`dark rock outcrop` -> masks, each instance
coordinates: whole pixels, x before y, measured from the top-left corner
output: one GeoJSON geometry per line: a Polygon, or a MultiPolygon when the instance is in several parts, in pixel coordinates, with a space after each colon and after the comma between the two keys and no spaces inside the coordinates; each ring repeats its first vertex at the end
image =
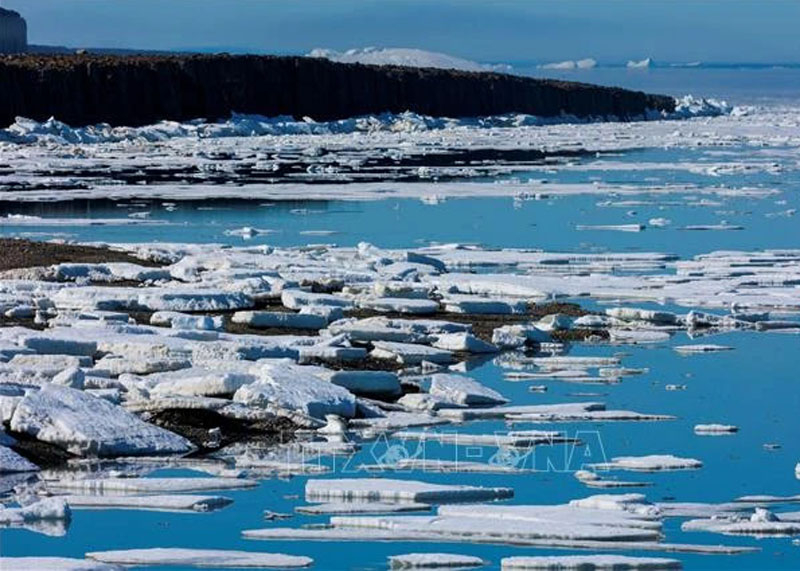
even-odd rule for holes
{"type": "Polygon", "coordinates": [[[25,52],[27,48],[27,28],[26,21],[15,11],[0,8],[0,53],[18,53],[25,52]]]}
{"type": "Polygon", "coordinates": [[[19,115],[43,121],[52,116],[75,126],[103,122],[115,125],[145,125],[162,119],[185,120],[194,118],[219,119],[236,112],[270,116],[287,115],[327,120],[377,113],[411,111],[434,116],[465,117],[517,112],[549,117],[567,114],[579,117],[635,119],[649,110],[673,110],[673,98],[620,89],[570,82],[534,79],[495,73],[477,73],[446,70],[336,63],[316,58],[264,56],[198,55],[150,56],[102,56],[85,54],[64,56],[54,55],[5,56],[0,59],[0,123],[8,125],[19,115]]]}

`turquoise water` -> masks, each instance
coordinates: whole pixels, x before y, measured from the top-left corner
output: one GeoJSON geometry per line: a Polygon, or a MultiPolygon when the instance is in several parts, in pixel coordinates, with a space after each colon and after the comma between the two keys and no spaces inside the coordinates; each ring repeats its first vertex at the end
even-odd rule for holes
{"type": "MultiPolygon", "coordinates": [[[[642,195],[621,197],[590,195],[519,201],[511,198],[454,198],[435,205],[415,200],[286,202],[230,201],[179,202],[168,210],[160,200],[121,204],[105,201],[81,201],[45,204],[0,203],[0,214],[24,214],[55,218],[123,218],[132,213],[150,211],[150,220],[169,223],[161,226],[102,225],[0,226],[0,235],[116,242],[161,241],[289,246],[313,243],[352,245],[365,241],[387,248],[408,248],[435,243],[455,242],[561,251],[657,251],[674,253],[684,258],[719,249],[800,248],[796,217],[785,212],[799,207],[800,178],[794,157],[776,160],[786,169],[781,172],[711,176],[674,168],[646,170],[591,170],[579,168],[595,158],[576,160],[577,167],[549,172],[522,169],[505,177],[568,183],[597,181],[635,185],[685,184],[773,189],[778,193],[764,198],[724,197],[687,192],[658,196],[642,195]],[[576,224],[647,224],[651,218],[669,218],[673,224],[636,233],[576,230],[576,224]],[[724,220],[743,230],[690,232],[679,227],[694,224],[717,224],[724,220]],[[225,233],[244,226],[275,231],[246,240],[225,233]],[[618,207],[598,204],[618,200],[644,200],[652,204],[618,207]],[[717,203],[697,206],[699,198],[717,203]]],[[[794,495],[800,492],[793,468],[800,459],[797,436],[800,431],[800,393],[797,389],[797,335],[772,333],[731,333],[697,341],[733,346],[734,351],[682,357],[671,348],[691,341],[681,332],[668,342],[644,347],[572,346],[570,355],[609,355],[623,351],[625,367],[647,367],[649,374],[626,378],[617,385],[581,385],[552,381],[508,382],[492,360],[477,363],[469,374],[506,395],[516,405],[588,400],[605,402],[609,408],[675,415],[675,421],[646,423],[519,424],[516,428],[557,429],[591,444],[579,450],[564,446],[538,448],[528,460],[534,466],[563,462],[568,453],[592,463],[614,456],[663,453],[703,460],[700,470],[656,474],[614,473],[621,479],[652,482],[653,486],[629,491],[645,493],[650,500],[724,502],[746,494],[794,495]],[[733,436],[703,437],[693,434],[695,423],[736,424],[741,430],[733,436]],[[530,393],[530,384],[548,384],[546,393],[530,393]],[[666,384],[686,384],[686,390],[666,391],[666,384]],[[602,393],[591,397],[574,396],[579,392],[602,393]],[[766,449],[765,443],[779,443],[780,449],[766,449]]],[[[209,514],[177,514],[120,510],[95,511],[77,510],[65,536],[51,537],[22,530],[0,531],[2,555],[59,555],[81,557],[87,551],[162,546],[261,550],[312,556],[319,570],[386,569],[386,556],[415,551],[443,551],[481,556],[496,570],[503,556],[569,553],[565,551],[491,545],[413,543],[248,541],[241,538],[242,529],[324,523],[328,518],[298,515],[287,521],[264,521],[262,511],[291,512],[302,500],[306,477],[264,480],[256,490],[222,493],[234,499],[232,506],[209,514]]],[[[653,88],[663,81],[669,92],[690,91],[683,86],[710,84],[709,95],[731,93],[733,99],[785,98],[798,70],[752,70],[731,89],[727,70],[662,72],[594,71],[579,78],[591,81],[612,73],[605,82],[653,88]],[[769,77],[761,92],[749,82],[760,77],[769,77]]],[[[689,569],[800,569],[800,548],[789,538],[742,538],[679,530],[683,518],[670,518],[665,523],[666,542],[758,546],[758,553],[731,556],[674,554],[689,569]]],[[[575,461],[564,469],[522,475],[450,474],[398,472],[386,476],[439,482],[514,487],[514,503],[558,503],[598,493],[574,479],[575,461]]],[[[724,161],[696,150],[647,149],[605,159],[634,164],[724,161]]],[[[372,462],[385,451],[386,442],[366,442],[354,459],[323,460],[335,468],[333,476],[350,475],[354,466],[372,462]]],[[[463,458],[467,450],[429,444],[424,450],[428,457],[463,458]]],[[[459,425],[458,431],[485,433],[509,429],[502,421],[459,425]]],[[[484,446],[472,460],[488,461],[497,449],[484,446]]],[[[185,470],[162,470],[152,476],[196,474],[185,470]]],[[[750,156],[748,149],[726,148],[740,158],[750,156]]],[[[412,455],[418,444],[403,443],[412,455]]]]}
{"type": "MultiPolygon", "coordinates": [[[[786,212],[800,207],[800,173],[794,169],[776,174],[760,172],[744,174],[709,176],[671,167],[684,161],[709,162],[713,159],[689,150],[647,149],[605,159],[632,165],[642,162],[664,165],[656,170],[581,170],[580,165],[595,162],[594,158],[573,162],[572,170],[514,172],[504,177],[523,181],[547,179],[553,183],[588,183],[621,184],[644,188],[654,185],[694,185],[701,187],[757,188],[776,192],[763,198],[734,197],[688,191],[660,195],[642,194],[619,196],[598,194],[529,200],[509,198],[452,198],[438,204],[427,204],[415,199],[394,199],[374,201],[291,201],[273,202],[240,200],[184,201],[165,209],[163,201],[112,202],[95,200],[36,204],[0,203],[0,214],[27,214],[46,218],[119,219],[136,212],[150,212],[149,220],[169,225],[31,226],[0,225],[0,234],[45,238],[60,237],[85,241],[125,242],[162,241],[290,246],[312,243],[355,245],[364,241],[388,248],[417,247],[431,243],[462,242],[497,247],[537,248],[553,251],[626,250],[665,251],[685,257],[718,249],[797,248],[797,218],[786,212]],[[637,224],[649,226],[644,232],[575,229],[577,225],[637,224]],[[686,225],[714,225],[724,221],[742,230],[704,231],[681,230],[686,225]],[[245,226],[273,231],[247,239],[225,233],[245,226]],[[652,218],[666,218],[672,222],[665,228],[648,225],[652,218]],[[649,203],[618,207],[603,203],[632,200],[649,203]]],[[[747,149],[725,149],[742,156],[747,149]]],[[[791,168],[791,158],[782,161],[791,168]]]]}
{"type": "MultiPolygon", "coordinates": [[[[503,381],[500,369],[487,362],[469,373],[519,404],[575,401],[575,391],[598,391],[609,394],[601,398],[609,407],[676,415],[676,421],[648,423],[596,423],[521,425],[517,427],[566,430],[568,434],[584,437],[592,452],[586,461],[600,461],[606,456],[669,453],[701,459],[705,464],[701,470],[655,474],[619,473],[622,478],[652,482],[654,486],[640,489],[653,501],[668,500],[717,502],[752,493],[797,494],[800,488],[792,467],[800,459],[795,441],[800,425],[797,412],[800,405],[794,361],[798,339],[793,335],[737,333],[715,337],[709,341],[736,347],[727,353],[681,357],[669,347],[688,341],[680,334],[669,343],[646,348],[626,347],[625,366],[650,368],[650,373],[606,387],[549,382],[546,394],[528,393],[528,383],[503,381]],[[705,421],[738,424],[741,432],[732,436],[710,437],[695,436],[691,427],[705,421]],[[665,391],[667,383],[687,384],[686,391],[665,391]],[[765,450],[763,443],[782,443],[779,450],[765,450]]],[[[2,531],[4,555],[40,554],[82,556],[85,551],[160,546],[248,549],[303,554],[315,558],[317,569],[384,569],[386,556],[413,551],[447,551],[477,555],[492,561],[495,570],[503,556],[567,552],[516,547],[451,544],[250,541],[239,537],[242,529],[324,522],[326,518],[299,515],[285,522],[263,521],[262,511],[291,512],[302,500],[305,478],[297,477],[287,480],[269,479],[256,490],[223,493],[236,501],[221,511],[205,514],[176,514],[128,511],[76,511],[67,536],[54,538],[23,531],[2,531]],[[285,497],[300,494],[300,500],[285,497]]],[[[665,527],[666,541],[758,546],[759,553],[731,556],[674,554],[690,569],[797,569],[800,565],[800,550],[789,538],[765,539],[739,538],[679,530],[680,519],[668,519],[665,527]]],[[[392,473],[392,477],[442,482],[515,487],[515,503],[558,503],[593,493],[565,471],[518,475],[392,473]]],[[[353,466],[374,461],[384,448],[367,443],[349,465],[341,457],[335,465],[349,476],[353,466]]],[[[482,433],[507,430],[502,421],[471,423],[457,430],[482,433]]],[[[530,462],[543,463],[542,453],[556,464],[569,449],[565,447],[538,448],[530,462]]],[[[620,348],[575,347],[571,354],[612,354],[620,348]]],[[[426,454],[454,458],[453,447],[429,447],[426,454]]],[[[191,475],[189,471],[165,470],[152,475],[191,475]]],[[[484,447],[482,460],[486,462],[496,449],[484,447]]],[[[417,443],[406,443],[411,452],[417,443]]]]}

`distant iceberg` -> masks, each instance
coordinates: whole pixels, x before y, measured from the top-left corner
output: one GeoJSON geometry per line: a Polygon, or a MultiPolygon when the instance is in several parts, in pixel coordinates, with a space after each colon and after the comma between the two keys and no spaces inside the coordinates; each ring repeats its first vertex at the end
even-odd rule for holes
{"type": "Polygon", "coordinates": [[[560,70],[591,69],[597,66],[597,61],[592,58],[587,58],[579,60],[569,60],[544,64],[537,66],[541,69],[560,70]]]}
{"type": "Polygon", "coordinates": [[[476,72],[487,71],[510,72],[511,66],[503,64],[484,64],[441,53],[433,52],[410,48],[384,48],[369,47],[358,49],[351,49],[344,52],[321,48],[315,49],[308,53],[307,57],[322,58],[342,63],[357,63],[377,65],[391,65],[426,68],[451,69],[476,72]]]}
{"type": "Polygon", "coordinates": [[[633,60],[628,60],[626,67],[632,69],[647,69],[651,67],[652,63],[651,58],[647,58],[639,61],[633,60]]]}

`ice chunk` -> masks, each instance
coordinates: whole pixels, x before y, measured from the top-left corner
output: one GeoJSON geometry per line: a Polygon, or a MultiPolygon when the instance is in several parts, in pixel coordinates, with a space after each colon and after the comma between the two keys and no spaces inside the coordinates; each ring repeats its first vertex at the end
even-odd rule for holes
{"type": "Polygon", "coordinates": [[[151,315],[150,322],[152,325],[169,326],[176,329],[203,330],[211,331],[220,330],[224,327],[222,317],[215,317],[203,315],[193,315],[172,311],[157,311],[151,315]]]}
{"type": "Polygon", "coordinates": [[[234,395],[233,400],[240,403],[265,408],[279,415],[293,417],[299,414],[322,420],[328,413],[347,418],[355,416],[355,396],[346,389],[320,379],[313,367],[308,368],[285,362],[278,363],[263,365],[259,381],[239,388],[234,395]]]}
{"type": "Polygon", "coordinates": [[[601,554],[589,555],[528,556],[505,557],[501,561],[501,569],[506,570],[579,570],[583,571],[600,570],[660,570],[681,569],[683,564],[678,560],[674,559],[601,554]]]}
{"type": "Polygon", "coordinates": [[[66,332],[43,332],[41,333],[32,333],[24,336],[22,340],[22,345],[26,348],[30,349],[42,354],[56,354],[80,356],[93,356],[97,350],[97,343],[93,340],[66,332]]]}
{"type": "Polygon", "coordinates": [[[534,325],[517,325],[502,326],[494,329],[492,337],[492,343],[501,349],[515,349],[523,347],[528,342],[538,343],[547,342],[551,339],[550,334],[546,331],[534,325]]]}
{"type": "Polygon", "coordinates": [[[731,434],[739,431],[738,427],[733,425],[719,424],[699,424],[694,426],[694,433],[701,435],[718,435],[731,434]]]}
{"type": "Polygon", "coordinates": [[[326,327],[328,322],[325,316],[311,313],[276,312],[261,311],[244,311],[233,314],[232,322],[236,323],[245,324],[255,328],[285,328],[318,330],[326,327]]]}
{"type": "Polygon", "coordinates": [[[285,307],[298,310],[306,306],[328,306],[346,308],[352,308],[354,304],[349,300],[339,296],[328,294],[312,293],[297,289],[287,289],[282,292],[281,297],[281,301],[285,307]]]}
{"type": "Polygon", "coordinates": [[[605,310],[606,315],[624,321],[642,321],[660,324],[673,324],[677,323],[678,317],[675,313],[670,312],[626,307],[618,307],[616,308],[610,308],[605,310]]]}
{"type": "Polygon", "coordinates": [[[55,384],[64,386],[80,390],[84,389],[85,373],[79,368],[75,367],[71,367],[64,370],[54,376],[52,382],[55,384]]]}
{"type": "Polygon", "coordinates": [[[0,557],[0,568],[4,571],[124,571],[123,567],[104,563],[81,559],[58,557],[0,557]]]}
{"type": "Polygon", "coordinates": [[[479,567],[487,563],[478,557],[446,553],[409,553],[400,555],[391,556],[388,558],[389,566],[393,569],[418,569],[463,568],[479,567]]]}
{"type": "Polygon", "coordinates": [[[497,347],[476,337],[472,333],[462,332],[460,333],[440,334],[432,344],[435,348],[444,349],[450,351],[476,353],[494,353],[498,351],[497,347]]]}
{"type": "Polygon", "coordinates": [[[148,548],[111,551],[91,552],[85,554],[88,558],[103,562],[128,566],[180,566],[206,568],[211,567],[218,569],[265,568],[290,568],[309,567],[314,561],[308,557],[271,553],[225,550],[170,548],[148,548]]]}
{"type": "MultiPolygon", "coordinates": [[[[190,396],[216,396],[233,394],[240,388],[257,380],[257,376],[249,373],[201,367],[193,367],[186,369],[169,372],[155,373],[141,379],[147,382],[152,397],[181,395],[190,396]]],[[[120,378],[126,382],[130,382],[136,378],[126,375],[120,378]]]]}
{"type": "Polygon", "coordinates": [[[39,467],[34,464],[11,449],[1,444],[0,445],[0,474],[38,471],[39,467]]]}
{"type": "Polygon", "coordinates": [[[652,471],[675,470],[697,469],[702,467],[702,462],[698,460],[690,458],[683,458],[670,455],[649,455],[645,456],[634,456],[616,457],[612,458],[611,462],[592,464],[593,468],[605,470],[608,469],[616,469],[636,471],[652,471]]]}
{"type": "Polygon", "coordinates": [[[459,294],[449,294],[442,301],[445,311],[453,313],[460,313],[473,315],[480,314],[518,314],[525,313],[528,308],[528,304],[523,300],[508,298],[485,297],[459,294]]]}
{"type": "Polygon", "coordinates": [[[448,374],[434,374],[432,379],[429,393],[438,399],[460,405],[481,405],[504,404],[510,401],[499,393],[468,377],[448,374]]]}
{"type": "Polygon", "coordinates": [[[571,422],[594,421],[598,422],[605,421],[663,421],[674,420],[675,416],[623,410],[597,410],[575,411],[571,410],[563,411],[558,410],[552,411],[545,410],[541,412],[513,413],[505,415],[507,420],[515,422],[571,422]]]}
{"type": "Polygon", "coordinates": [[[454,359],[453,355],[450,351],[409,343],[402,343],[383,341],[377,341],[371,354],[374,358],[381,359],[393,360],[403,364],[416,365],[424,361],[446,364],[452,363],[454,359]]]}
{"type": "Polygon", "coordinates": [[[18,404],[9,424],[13,430],[29,434],[42,441],[57,445],[75,454],[105,456],[184,453],[193,449],[192,444],[184,438],[159,427],[146,423],[123,408],[77,390],[56,385],[45,385],[41,390],[29,392],[18,404]]]}
{"type": "Polygon", "coordinates": [[[513,497],[512,488],[495,488],[453,485],[443,485],[411,480],[398,480],[379,478],[352,479],[310,480],[306,483],[306,501],[315,501],[337,499],[349,501],[378,501],[432,503],[478,501],[513,497]]]}
{"type": "Polygon", "coordinates": [[[63,499],[57,498],[45,498],[34,503],[18,508],[8,508],[0,505],[0,526],[18,526],[33,522],[62,520],[68,522],[71,518],[71,512],[69,506],[63,499]]]}
{"type": "Polygon", "coordinates": [[[380,371],[351,371],[344,370],[340,371],[333,371],[327,377],[330,382],[346,389],[354,394],[362,396],[389,397],[401,395],[402,391],[400,381],[396,373],[380,371]]]}
{"type": "Polygon", "coordinates": [[[62,497],[71,508],[98,509],[127,509],[157,511],[183,511],[206,512],[220,509],[232,503],[230,498],[219,496],[206,496],[181,494],[173,495],[146,495],[142,496],[122,495],[70,495],[62,497]]]}
{"type": "Polygon", "coordinates": [[[100,478],[77,480],[62,479],[47,484],[48,489],[54,492],[75,492],[82,495],[91,494],[153,494],[188,492],[199,492],[215,490],[234,490],[257,487],[258,481],[238,478],[214,477],[198,477],[194,478],[100,478]]]}
{"type": "Polygon", "coordinates": [[[711,344],[697,344],[695,345],[687,345],[675,346],[673,349],[678,353],[687,355],[692,354],[719,352],[733,350],[734,347],[711,344]]]}
{"type": "Polygon", "coordinates": [[[357,302],[359,307],[376,311],[402,313],[414,315],[424,315],[436,313],[439,309],[439,303],[435,301],[426,299],[402,298],[392,298],[385,297],[381,298],[369,298],[361,299],[357,302]]]}
{"type": "Polygon", "coordinates": [[[397,513],[424,511],[428,511],[432,508],[429,504],[419,503],[403,503],[399,504],[395,503],[369,502],[344,502],[340,503],[330,503],[301,506],[295,508],[296,512],[311,515],[336,515],[359,514],[365,515],[370,514],[397,513]]]}

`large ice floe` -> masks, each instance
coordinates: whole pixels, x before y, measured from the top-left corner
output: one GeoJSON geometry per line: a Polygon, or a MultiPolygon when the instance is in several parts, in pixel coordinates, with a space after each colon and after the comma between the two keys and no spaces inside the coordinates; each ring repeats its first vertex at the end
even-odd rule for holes
{"type": "Polygon", "coordinates": [[[269,568],[299,568],[311,566],[314,560],[309,557],[272,553],[224,550],[169,548],[148,548],[111,551],[91,552],[86,554],[87,558],[101,562],[129,566],[177,566],[224,569],[229,568],[233,569],[252,568],[264,569],[269,568]]]}

